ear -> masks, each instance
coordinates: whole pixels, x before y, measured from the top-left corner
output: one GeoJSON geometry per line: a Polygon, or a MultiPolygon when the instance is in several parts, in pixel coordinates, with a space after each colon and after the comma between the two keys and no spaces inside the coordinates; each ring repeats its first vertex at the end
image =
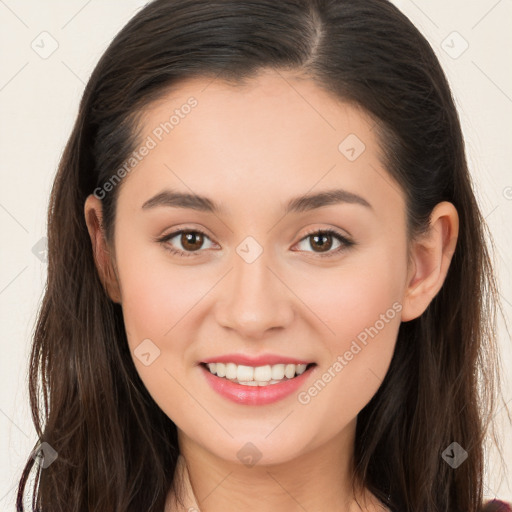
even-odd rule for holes
{"type": "Polygon", "coordinates": [[[453,204],[445,201],[436,205],[431,214],[428,231],[413,242],[410,251],[410,266],[407,278],[407,285],[402,304],[402,321],[408,321],[419,317],[426,309],[441,288],[446,277],[457,242],[459,223],[457,211],[453,204]]]}
{"type": "Polygon", "coordinates": [[[84,213],[87,226],[93,249],[93,255],[100,279],[105,290],[113,302],[121,303],[121,296],[119,282],[115,272],[115,261],[111,254],[107,243],[103,226],[103,217],[101,200],[92,194],[87,197],[84,207],[84,213]]]}

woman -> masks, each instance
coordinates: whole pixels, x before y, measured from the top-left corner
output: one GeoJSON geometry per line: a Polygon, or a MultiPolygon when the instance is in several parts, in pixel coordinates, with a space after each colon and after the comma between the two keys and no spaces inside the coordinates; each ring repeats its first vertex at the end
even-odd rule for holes
{"type": "Polygon", "coordinates": [[[52,193],[49,214],[48,284],[34,339],[30,379],[32,408],[39,411],[37,381],[43,376],[45,420],[34,414],[41,443],[27,464],[18,491],[18,511],[30,469],[38,459],[40,478],[32,507],[44,511],[308,510],[489,511],[498,503],[483,505],[483,443],[494,404],[492,392],[498,384],[494,329],[498,295],[485,237],[486,228],[471,188],[460,125],[448,83],[430,46],[408,19],[386,0],[192,1],[155,0],[147,5],[124,27],[101,58],[86,87],[77,120],[61,162],[52,193]]]}

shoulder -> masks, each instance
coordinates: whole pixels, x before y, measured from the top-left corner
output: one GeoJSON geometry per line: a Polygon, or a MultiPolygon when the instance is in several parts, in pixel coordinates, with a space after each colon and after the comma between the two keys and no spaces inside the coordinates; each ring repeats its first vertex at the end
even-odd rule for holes
{"type": "Polygon", "coordinates": [[[512,503],[496,500],[486,501],[482,509],[482,512],[512,512],[512,503]]]}

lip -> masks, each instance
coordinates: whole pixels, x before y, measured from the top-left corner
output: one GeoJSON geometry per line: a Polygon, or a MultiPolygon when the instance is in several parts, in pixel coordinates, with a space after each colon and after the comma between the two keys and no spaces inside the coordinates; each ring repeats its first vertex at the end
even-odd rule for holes
{"type": "Polygon", "coordinates": [[[200,368],[205,378],[212,389],[222,396],[240,405],[258,405],[258,406],[270,404],[286,398],[298,390],[306,381],[311,375],[317,366],[316,364],[312,364],[303,374],[277,384],[271,384],[264,386],[248,386],[235,383],[229,380],[212,374],[205,365],[201,364],[200,368]]]}
{"type": "Polygon", "coordinates": [[[237,365],[243,365],[256,367],[260,366],[282,364],[309,364],[313,362],[294,358],[282,355],[272,354],[265,354],[257,357],[241,354],[226,354],[206,359],[200,362],[205,363],[233,363],[237,365]]]}

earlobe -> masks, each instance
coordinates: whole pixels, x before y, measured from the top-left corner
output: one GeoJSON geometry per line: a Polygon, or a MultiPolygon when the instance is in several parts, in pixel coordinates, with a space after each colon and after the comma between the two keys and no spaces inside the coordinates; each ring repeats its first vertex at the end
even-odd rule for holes
{"type": "Polygon", "coordinates": [[[103,226],[102,204],[100,200],[92,194],[87,197],[84,207],[84,213],[87,227],[91,241],[93,251],[93,255],[98,274],[105,290],[113,302],[121,303],[121,297],[118,279],[114,270],[114,261],[108,247],[103,226]]]}
{"type": "Polygon", "coordinates": [[[417,240],[412,243],[411,252],[411,262],[403,300],[402,321],[408,321],[417,318],[423,313],[442,287],[449,269],[453,254],[454,254],[458,236],[459,222],[457,211],[452,203],[446,202],[440,202],[432,211],[429,230],[417,240]]]}

